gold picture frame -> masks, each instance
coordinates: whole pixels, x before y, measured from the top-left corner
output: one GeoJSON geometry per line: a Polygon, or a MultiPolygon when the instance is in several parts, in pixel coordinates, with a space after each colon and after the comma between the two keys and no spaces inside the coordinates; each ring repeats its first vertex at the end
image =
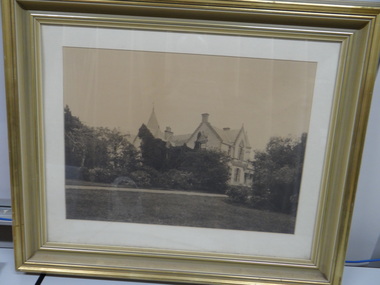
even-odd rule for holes
{"type": "MultiPolygon", "coordinates": [[[[12,191],[13,227],[16,266],[18,270],[35,273],[76,275],[169,283],[212,284],[340,284],[371,97],[380,50],[380,8],[369,4],[347,4],[252,1],[172,0],[154,1],[2,0],[2,11],[12,191]],[[130,104],[127,117],[131,122],[142,113],[151,113],[151,124],[159,128],[154,112],[169,113],[181,108],[170,120],[174,123],[182,111],[197,104],[189,99],[209,100],[207,112],[218,111],[225,117],[234,118],[236,113],[246,114],[256,103],[250,100],[256,93],[247,97],[237,89],[249,89],[241,77],[249,72],[256,72],[254,68],[240,69],[242,65],[260,65],[261,71],[268,70],[271,102],[263,101],[260,107],[271,112],[270,117],[259,117],[258,121],[274,121],[267,129],[274,130],[276,122],[285,121],[290,125],[304,124],[308,132],[306,153],[303,161],[302,186],[298,186],[295,220],[290,231],[282,230],[252,230],[247,227],[200,225],[185,222],[161,223],[154,220],[121,220],[75,215],[72,219],[68,182],[66,126],[63,119],[66,114],[65,104],[69,104],[75,117],[87,123],[100,116],[103,109],[108,117],[120,112],[115,103],[111,109],[106,109],[106,101],[95,101],[95,93],[102,89],[113,90],[123,81],[117,75],[122,73],[114,66],[123,56],[131,67],[123,76],[129,85],[122,90],[132,90],[132,80],[140,83],[139,87],[123,95],[130,104]],[[310,105],[308,113],[303,108],[292,122],[293,107],[284,113],[286,102],[276,98],[276,88],[285,94],[288,85],[306,86],[313,89],[307,104],[304,93],[292,101],[310,105]],[[174,95],[165,102],[168,91],[160,85],[164,80],[168,85],[185,81],[194,95],[178,95],[185,85],[170,89],[174,95]],[[233,95],[248,100],[232,113],[227,113],[237,101],[220,94],[234,84],[233,95]],[[232,71],[223,77],[208,77],[212,69],[232,71]],[[87,109],[94,113],[92,119],[84,119],[80,109],[87,109]],[[181,75],[169,66],[181,66],[187,71],[181,75]],[[135,98],[138,88],[146,88],[147,82],[151,86],[135,98]],[[76,84],[80,92],[73,95],[71,87],[76,84]],[[285,74],[295,74],[295,81],[289,81],[285,74]],[[72,100],[81,96],[86,98],[74,104],[72,100]],[[302,64],[297,73],[293,63],[302,64]],[[212,98],[212,88],[219,89],[212,98]],[[205,94],[195,95],[200,89],[205,94]]],[[[206,126],[221,138],[221,131],[208,122],[208,114],[204,113],[201,123],[186,141],[201,149],[205,141],[211,144],[211,134],[205,131],[206,126]]],[[[249,162],[245,177],[230,169],[237,185],[247,183],[245,201],[255,201],[251,178],[258,164],[249,162]]],[[[240,129],[240,144],[236,145],[235,166],[243,164],[237,160],[249,151],[246,132],[250,125],[245,122],[240,129]]],[[[100,124],[80,129],[79,137],[85,136],[84,130],[95,130],[100,124]]],[[[165,137],[166,148],[175,146],[174,140],[165,137]]],[[[110,207],[112,211],[122,194],[117,194],[110,207]]],[[[88,200],[84,211],[86,216],[93,201],[88,200]]],[[[141,215],[151,206],[140,206],[138,210],[141,215]]],[[[191,175],[179,167],[174,173],[191,175]]],[[[225,152],[234,151],[235,145],[231,142],[225,152]]],[[[131,144],[145,140],[139,134],[131,144]]],[[[122,193],[108,187],[105,192],[122,193]]],[[[257,85],[264,79],[251,79],[257,85]]],[[[121,182],[131,183],[128,176],[121,182]]],[[[164,177],[164,172],[158,172],[158,176],[164,177]]],[[[79,205],[78,196],[73,200],[79,205]]],[[[111,129],[103,128],[103,134],[111,129]]]]}

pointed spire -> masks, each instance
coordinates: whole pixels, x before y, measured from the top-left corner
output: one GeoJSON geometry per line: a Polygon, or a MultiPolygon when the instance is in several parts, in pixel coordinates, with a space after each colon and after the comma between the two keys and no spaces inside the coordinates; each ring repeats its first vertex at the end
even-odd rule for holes
{"type": "Polygon", "coordinates": [[[147,125],[146,125],[147,127],[150,131],[154,137],[159,138],[163,138],[163,133],[160,129],[159,125],[155,112],[154,106],[153,106],[151,114],[148,121],[147,125]]]}
{"type": "Polygon", "coordinates": [[[159,126],[157,118],[155,114],[155,111],[153,106],[153,108],[147,124],[148,129],[152,132],[153,135],[160,129],[159,126]]]}

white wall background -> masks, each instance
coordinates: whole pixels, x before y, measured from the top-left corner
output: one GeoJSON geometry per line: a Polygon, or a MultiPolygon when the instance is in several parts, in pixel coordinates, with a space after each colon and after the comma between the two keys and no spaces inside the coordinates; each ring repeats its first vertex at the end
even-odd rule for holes
{"type": "MultiPolygon", "coordinates": [[[[4,82],[4,69],[3,56],[1,56],[0,59],[0,199],[10,199],[10,185],[9,174],[8,151],[7,123],[6,116],[5,91],[4,82]]],[[[0,54],[3,55],[3,54],[2,34],[0,40],[0,54]]],[[[0,14],[0,20],[1,18],[1,12],[0,14]]]]}
{"type": "MultiPolygon", "coordinates": [[[[371,108],[364,149],[355,205],[348,250],[347,255],[347,259],[351,260],[356,259],[367,259],[373,257],[373,253],[376,249],[380,253],[380,234],[380,174],[380,131],[379,127],[380,117],[380,73],[378,73],[371,108]]],[[[379,254],[376,258],[380,258],[379,254]]]]}

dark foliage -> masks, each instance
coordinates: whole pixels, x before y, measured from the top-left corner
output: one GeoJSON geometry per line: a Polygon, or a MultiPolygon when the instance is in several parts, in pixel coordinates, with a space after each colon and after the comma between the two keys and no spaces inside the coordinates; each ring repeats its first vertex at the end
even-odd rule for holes
{"type": "Polygon", "coordinates": [[[192,172],[183,171],[175,169],[170,169],[170,170],[162,174],[159,178],[159,185],[164,188],[167,189],[185,190],[189,190],[194,189],[195,179],[195,178],[192,172]]]}
{"type": "Polygon", "coordinates": [[[226,191],[225,193],[229,198],[230,201],[235,202],[241,204],[249,204],[252,198],[252,190],[250,187],[237,185],[230,185],[226,191]]]}
{"type": "Polygon", "coordinates": [[[295,215],[296,213],[300,188],[307,135],[305,132],[298,140],[290,138],[274,137],[270,139],[265,151],[256,151],[255,155],[255,159],[253,163],[254,171],[252,193],[252,205],[256,208],[280,212],[295,215]]]}
{"type": "Polygon", "coordinates": [[[139,129],[138,136],[141,140],[141,145],[140,145],[142,161],[145,166],[151,167],[159,171],[163,171],[165,168],[167,153],[166,143],[163,140],[155,138],[154,137],[144,123],[139,129]]]}
{"type": "Polygon", "coordinates": [[[228,157],[220,152],[209,150],[197,150],[191,149],[186,146],[175,147],[167,145],[165,141],[154,137],[144,124],[140,127],[138,136],[141,141],[140,152],[128,141],[126,136],[116,129],[102,128],[91,128],[82,123],[78,117],[73,116],[68,106],[64,109],[65,119],[65,137],[66,175],[67,179],[85,180],[100,183],[112,183],[122,176],[126,180],[130,179],[139,188],[164,188],[188,190],[200,190],[217,193],[224,193],[226,189],[229,178],[228,157]]]}
{"type": "Polygon", "coordinates": [[[167,147],[164,141],[153,136],[147,127],[144,124],[140,127],[138,135],[141,140],[141,152],[142,162],[145,167],[149,167],[154,169],[160,173],[160,178],[153,183],[158,187],[163,188],[168,188],[202,190],[217,193],[224,193],[227,187],[227,183],[229,179],[228,157],[220,152],[212,150],[195,150],[191,149],[186,146],[172,147],[167,147]]]}
{"type": "Polygon", "coordinates": [[[135,171],[139,166],[138,153],[134,146],[127,140],[126,136],[116,129],[102,128],[92,128],[82,123],[78,117],[74,116],[67,105],[64,110],[65,138],[66,178],[84,180],[96,182],[109,183],[118,177],[128,175],[131,171],[135,171]]]}
{"type": "Polygon", "coordinates": [[[179,168],[180,170],[192,173],[195,179],[194,183],[194,187],[197,189],[217,193],[224,193],[227,188],[229,177],[229,171],[228,162],[229,158],[224,154],[220,152],[211,150],[196,150],[192,152],[188,152],[184,153],[184,159],[179,168]]]}

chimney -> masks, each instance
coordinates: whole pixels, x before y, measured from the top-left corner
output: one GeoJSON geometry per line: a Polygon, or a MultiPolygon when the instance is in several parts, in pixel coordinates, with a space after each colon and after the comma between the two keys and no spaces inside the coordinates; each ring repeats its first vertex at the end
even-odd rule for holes
{"type": "Polygon", "coordinates": [[[203,123],[207,123],[208,122],[209,114],[207,113],[203,113],[202,116],[202,121],[203,123]]]}
{"type": "Polygon", "coordinates": [[[171,140],[173,136],[173,132],[172,132],[170,127],[166,127],[164,136],[165,140],[169,141],[170,140],[171,140]]]}

